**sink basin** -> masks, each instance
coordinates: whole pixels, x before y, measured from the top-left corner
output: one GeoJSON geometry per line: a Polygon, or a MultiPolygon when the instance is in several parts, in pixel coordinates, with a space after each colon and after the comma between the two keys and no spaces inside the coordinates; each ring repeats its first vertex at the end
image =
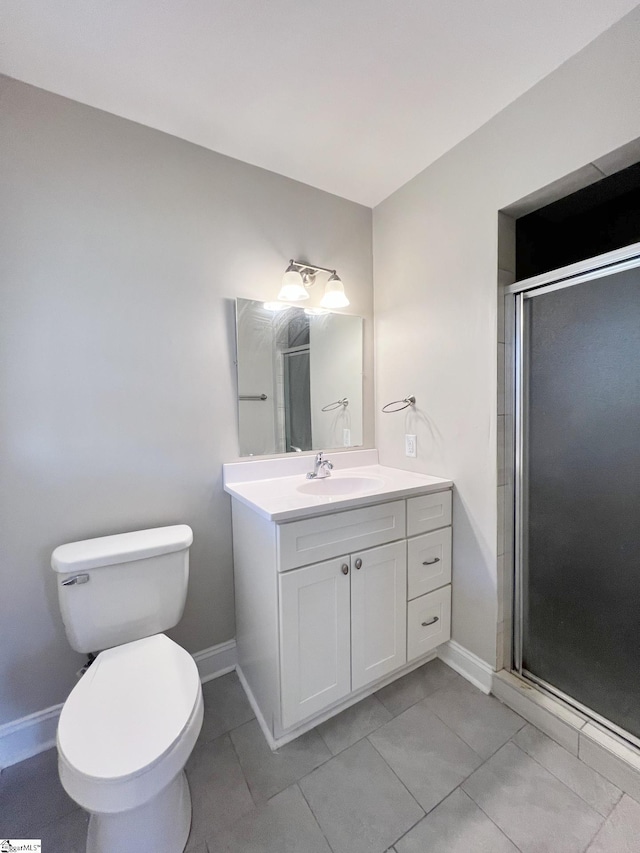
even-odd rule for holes
{"type": "Polygon", "coordinates": [[[359,494],[380,488],[384,481],[378,477],[348,476],[341,477],[335,475],[320,479],[308,480],[296,487],[297,491],[304,494],[315,495],[340,495],[359,494]]]}

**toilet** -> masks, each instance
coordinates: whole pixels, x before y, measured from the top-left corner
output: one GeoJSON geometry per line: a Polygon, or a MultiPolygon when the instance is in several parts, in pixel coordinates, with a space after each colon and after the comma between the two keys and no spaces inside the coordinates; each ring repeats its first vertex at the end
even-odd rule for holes
{"type": "Polygon", "coordinates": [[[71,798],[90,814],[86,853],[181,853],[186,845],[191,823],[191,800],[184,768],[196,742],[203,721],[203,700],[198,670],[191,655],[162,632],[174,626],[182,617],[187,591],[192,530],[184,524],[73,542],[54,549],[51,564],[56,574],[59,603],[68,640],[75,651],[98,654],[70,694],[61,711],[57,734],[58,764],[61,783],[71,798]]]}

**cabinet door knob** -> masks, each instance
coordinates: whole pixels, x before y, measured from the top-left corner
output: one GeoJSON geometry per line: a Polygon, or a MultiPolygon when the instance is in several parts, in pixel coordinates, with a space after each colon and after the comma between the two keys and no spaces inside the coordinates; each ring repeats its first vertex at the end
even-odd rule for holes
{"type": "Polygon", "coordinates": [[[346,563],[342,565],[341,570],[344,575],[347,575],[349,571],[349,567],[346,563]]]}
{"type": "Polygon", "coordinates": [[[436,563],[440,561],[440,557],[436,557],[430,560],[423,561],[422,565],[431,565],[436,563]]]}
{"type": "Polygon", "coordinates": [[[435,623],[440,620],[438,616],[434,616],[431,620],[423,622],[420,624],[424,627],[426,627],[435,623]]]}
{"type": "Polygon", "coordinates": [[[355,568],[359,570],[362,566],[362,561],[359,557],[355,562],[355,568]]]}

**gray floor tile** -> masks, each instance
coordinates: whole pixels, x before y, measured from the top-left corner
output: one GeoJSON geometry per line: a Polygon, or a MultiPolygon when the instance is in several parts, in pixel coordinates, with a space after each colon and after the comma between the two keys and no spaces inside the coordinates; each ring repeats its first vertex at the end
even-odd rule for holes
{"type": "Polygon", "coordinates": [[[314,817],[297,786],[293,785],[275,796],[266,804],[254,810],[236,822],[232,827],[214,834],[207,839],[208,846],[211,853],[273,853],[331,853],[329,846],[314,817]]]}
{"type": "Polygon", "coordinates": [[[521,750],[512,742],[503,747],[467,780],[463,783],[462,788],[517,846],[524,853],[548,853],[555,850],[564,853],[582,853],[603,822],[602,817],[555,777],[521,750]]]}
{"type": "Polygon", "coordinates": [[[570,788],[597,811],[605,817],[609,814],[622,796],[622,792],[614,785],[534,727],[528,724],[513,738],[515,743],[570,788]]]}
{"type": "Polygon", "coordinates": [[[255,717],[244,691],[235,672],[232,672],[203,684],[203,694],[205,710],[203,725],[199,737],[199,742],[207,742],[247,722],[255,717]]]}
{"type": "Polygon", "coordinates": [[[422,810],[366,738],[350,747],[300,781],[302,791],[335,853],[382,853],[424,815],[422,810]]]}
{"type": "Polygon", "coordinates": [[[87,832],[89,820],[89,816],[83,809],[77,808],[75,810],[42,828],[34,828],[33,833],[27,837],[41,839],[43,851],[52,851],[55,853],[85,853],[86,849],[87,832]]]}
{"type": "Polygon", "coordinates": [[[57,750],[53,748],[5,769],[0,775],[0,805],[3,818],[1,831],[4,838],[27,838],[38,837],[31,834],[36,828],[45,826],[55,820],[77,809],[77,805],[65,792],[59,780],[57,766],[57,750]]]}
{"type": "Polygon", "coordinates": [[[273,752],[268,745],[255,719],[231,732],[231,737],[253,797],[256,803],[260,803],[283,790],[313,770],[332,756],[322,738],[315,730],[305,733],[294,741],[273,752]]]}
{"type": "Polygon", "coordinates": [[[397,853],[424,853],[429,850],[438,853],[518,853],[517,849],[501,831],[461,789],[457,789],[401,839],[395,846],[397,853]]]}
{"type": "Polygon", "coordinates": [[[434,660],[400,678],[378,691],[375,695],[389,711],[394,716],[402,712],[438,689],[461,678],[452,669],[438,659],[434,660]]]}
{"type": "Polygon", "coordinates": [[[192,823],[189,844],[194,845],[205,839],[207,835],[219,827],[226,825],[253,808],[254,804],[232,745],[228,735],[224,735],[210,743],[197,744],[185,768],[191,794],[192,806],[192,823]]]}
{"type": "Polygon", "coordinates": [[[425,811],[429,811],[453,790],[482,763],[480,757],[423,704],[418,703],[368,737],[371,742],[418,801],[425,811]]]}
{"type": "Polygon", "coordinates": [[[333,755],[337,754],[372,732],[391,719],[392,715],[373,694],[327,721],[318,726],[317,730],[333,755]]]}
{"type": "Polygon", "coordinates": [[[640,804],[625,794],[607,819],[591,845],[587,849],[587,853],[637,853],[640,848],[640,804]]]}
{"type": "Polygon", "coordinates": [[[461,678],[453,685],[444,687],[425,699],[424,703],[482,757],[488,758],[526,724],[524,720],[492,696],[488,696],[461,678]]]}

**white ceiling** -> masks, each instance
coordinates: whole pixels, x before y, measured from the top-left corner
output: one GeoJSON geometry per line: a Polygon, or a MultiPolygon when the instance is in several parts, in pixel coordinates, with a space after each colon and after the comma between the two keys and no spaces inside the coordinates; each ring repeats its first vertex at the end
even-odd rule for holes
{"type": "Polygon", "coordinates": [[[0,72],[373,207],[635,7],[639,0],[2,0],[0,7],[0,72]]]}

